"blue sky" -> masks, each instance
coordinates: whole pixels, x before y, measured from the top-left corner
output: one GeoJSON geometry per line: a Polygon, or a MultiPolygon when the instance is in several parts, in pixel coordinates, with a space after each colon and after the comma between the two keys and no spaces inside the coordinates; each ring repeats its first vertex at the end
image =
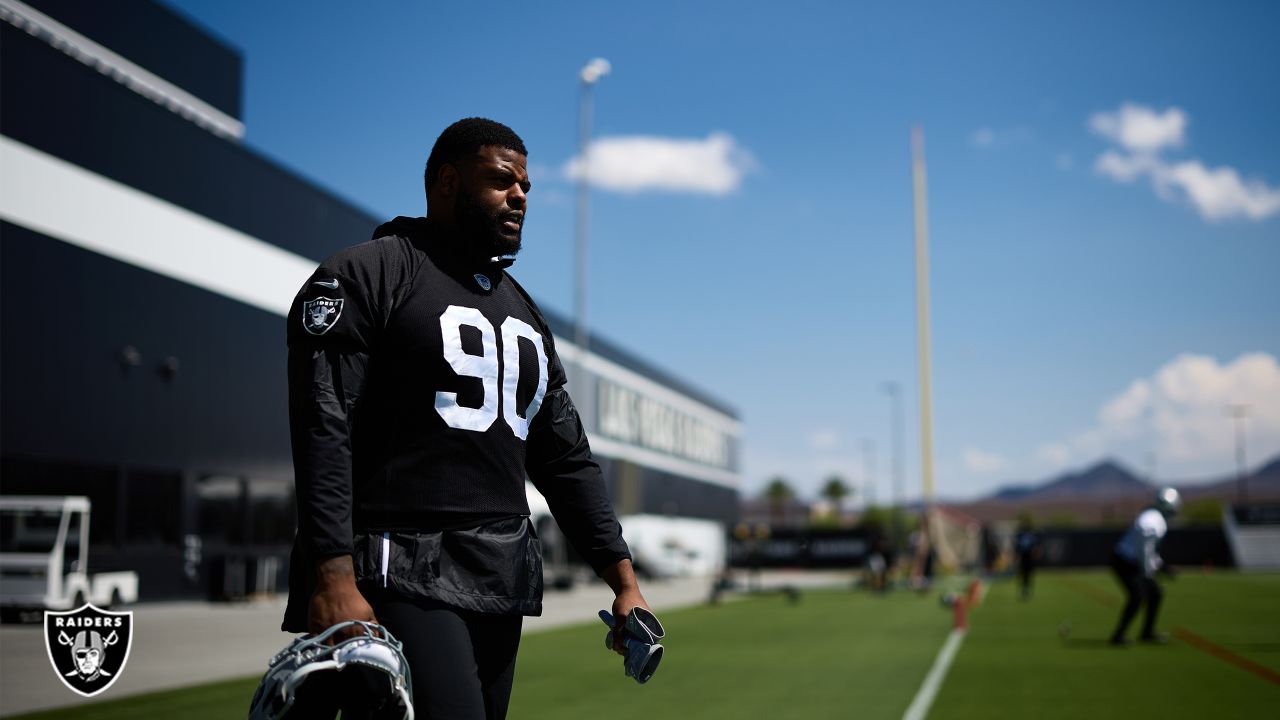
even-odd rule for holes
{"type": "Polygon", "coordinates": [[[742,3],[424,3],[252,2],[168,0],[244,52],[246,143],[380,216],[422,213],[421,168],[437,133],[460,116],[487,115],[513,126],[529,145],[533,190],[517,276],[544,306],[567,315],[572,305],[573,182],[567,171],[576,152],[577,72],[592,57],[608,58],[613,70],[596,85],[591,222],[590,322],[596,330],[738,407],[745,423],[743,491],[753,493],[778,473],[810,497],[832,471],[863,487],[862,440],[876,444],[875,495],[889,495],[889,403],[879,386],[896,379],[907,391],[907,491],[919,494],[909,127],[924,128],[929,175],[937,487],[941,496],[970,497],[1010,481],[1034,480],[1110,456],[1169,481],[1234,473],[1230,403],[1247,403],[1250,465],[1280,451],[1280,82],[1280,6],[1273,3],[742,3]]]}

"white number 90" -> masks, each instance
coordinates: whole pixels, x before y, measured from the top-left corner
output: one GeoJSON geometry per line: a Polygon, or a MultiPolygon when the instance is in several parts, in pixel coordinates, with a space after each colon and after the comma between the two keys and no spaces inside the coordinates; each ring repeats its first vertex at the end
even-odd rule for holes
{"type": "Polygon", "coordinates": [[[497,419],[501,394],[502,415],[516,436],[522,440],[527,438],[529,422],[539,410],[548,382],[548,362],[541,335],[519,318],[508,317],[501,326],[503,363],[499,365],[495,329],[478,309],[451,305],[440,317],[444,358],[458,375],[477,378],[482,382],[483,400],[479,408],[459,406],[456,393],[439,391],[435,395],[435,409],[450,427],[479,432],[486,432],[497,419]],[[530,341],[537,353],[539,374],[536,391],[523,416],[518,413],[517,402],[520,368],[520,350],[518,340],[522,337],[530,341]],[[481,333],[483,355],[470,355],[463,350],[461,340],[461,326],[473,327],[481,333]]]}

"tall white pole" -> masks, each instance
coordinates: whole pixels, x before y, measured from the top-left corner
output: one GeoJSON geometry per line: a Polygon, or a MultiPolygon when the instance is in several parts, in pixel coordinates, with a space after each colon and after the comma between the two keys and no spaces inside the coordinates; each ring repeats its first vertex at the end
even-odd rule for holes
{"type": "Polygon", "coordinates": [[[580,352],[585,352],[587,348],[586,305],[587,227],[588,199],[588,177],[590,165],[588,157],[591,119],[591,84],[584,81],[580,86],[579,119],[579,155],[582,164],[577,184],[575,232],[574,341],[580,352]]]}
{"type": "Polygon", "coordinates": [[[596,82],[610,71],[611,67],[607,60],[595,58],[582,68],[579,74],[580,84],[578,152],[581,164],[577,186],[575,235],[574,341],[584,359],[588,349],[589,339],[587,319],[588,211],[590,160],[589,154],[592,129],[592,90],[596,82]]]}
{"type": "Polygon", "coordinates": [[[923,496],[926,507],[931,506],[934,495],[930,330],[929,315],[929,278],[926,176],[923,134],[921,127],[917,126],[912,129],[914,220],[915,242],[918,367],[919,371],[920,405],[921,461],[923,496]]]}
{"type": "Polygon", "coordinates": [[[875,446],[873,441],[865,437],[861,442],[864,465],[864,480],[863,501],[864,507],[874,506],[877,501],[877,488],[875,446]]]}
{"type": "Polygon", "coordinates": [[[1241,505],[1247,503],[1248,499],[1246,484],[1246,451],[1244,422],[1251,408],[1249,404],[1231,404],[1228,410],[1234,419],[1237,474],[1237,503],[1241,505]]]}

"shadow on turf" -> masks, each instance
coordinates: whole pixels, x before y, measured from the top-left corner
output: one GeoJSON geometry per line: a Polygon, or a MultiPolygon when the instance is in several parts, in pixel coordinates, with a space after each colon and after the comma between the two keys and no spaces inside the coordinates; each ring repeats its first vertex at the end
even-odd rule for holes
{"type": "Polygon", "coordinates": [[[732,593],[746,596],[779,594],[784,596],[790,604],[796,604],[800,602],[802,596],[798,587],[791,585],[784,585],[773,587],[754,586],[749,584],[745,586],[741,586],[727,579],[722,579],[713,585],[708,601],[712,606],[720,604],[727,594],[732,593]]]}
{"type": "Polygon", "coordinates": [[[1070,649],[1104,649],[1111,650],[1116,649],[1111,644],[1109,638],[1066,638],[1061,641],[1063,646],[1070,649]]]}

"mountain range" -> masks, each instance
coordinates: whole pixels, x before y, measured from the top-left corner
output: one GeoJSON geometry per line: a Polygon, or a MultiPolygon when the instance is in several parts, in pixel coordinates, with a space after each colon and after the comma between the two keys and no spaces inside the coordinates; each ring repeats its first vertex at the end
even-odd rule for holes
{"type": "MultiPolygon", "coordinates": [[[[1040,523],[1059,524],[1066,523],[1090,526],[1110,526],[1126,523],[1152,500],[1157,486],[1145,480],[1115,460],[1107,459],[1082,470],[1068,472],[1038,483],[1007,485],[980,499],[944,504],[981,522],[1007,521],[1028,513],[1040,523]]],[[[1209,499],[1230,505],[1240,501],[1240,483],[1233,476],[1201,481],[1163,481],[1159,485],[1170,484],[1178,488],[1187,504],[1209,499]]],[[[1280,455],[1259,467],[1244,480],[1247,501],[1280,501],[1280,455]]]]}
{"type": "MultiPolygon", "coordinates": [[[[1116,461],[1107,459],[1081,471],[1067,473],[1036,484],[1018,484],[1001,487],[991,494],[973,502],[1045,502],[1122,500],[1146,495],[1154,491],[1157,486],[1141,478],[1116,461]]],[[[1238,479],[1234,476],[1203,482],[1175,482],[1158,484],[1173,484],[1187,499],[1212,498],[1235,501],[1239,487],[1238,479]]],[[[1255,499],[1280,497],[1280,455],[1261,466],[1245,479],[1245,490],[1249,498],[1255,499]]]]}

